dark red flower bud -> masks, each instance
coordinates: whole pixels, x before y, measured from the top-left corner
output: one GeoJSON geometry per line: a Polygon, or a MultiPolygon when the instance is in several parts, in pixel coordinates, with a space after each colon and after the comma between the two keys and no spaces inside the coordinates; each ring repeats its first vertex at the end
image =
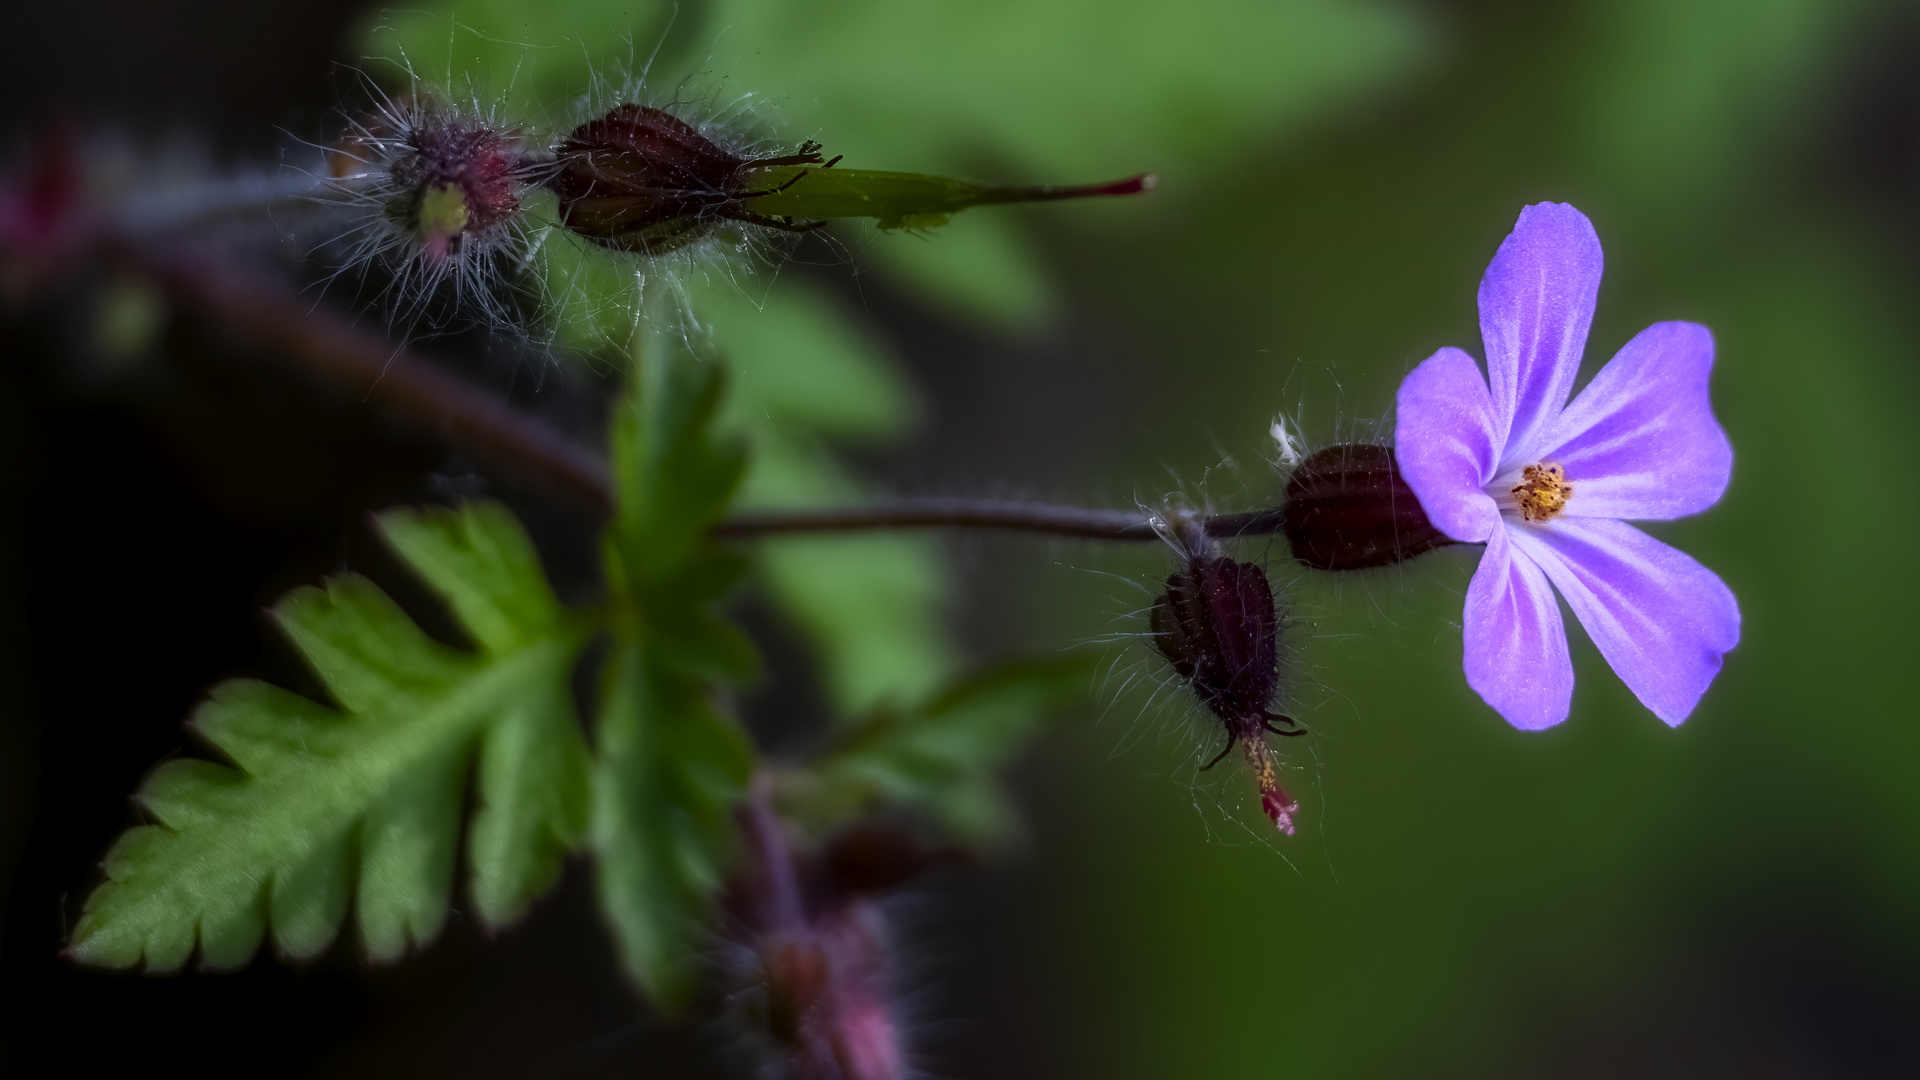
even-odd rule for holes
{"type": "Polygon", "coordinates": [[[1260,788],[1263,810],[1281,832],[1293,833],[1292,814],[1297,805],[1280,786],[1265,734],[1297,735],[1305,733],[1293,719],[1270,711],[1280,684],[1278,645],[1280,622],[1269,580],[1260,567],[1221,556],[1209,541],[1199,542],[1200,551],[1188,553],[1186,569],[1168,577],[1167,591],[1156,600],[1149,617],[1154,643],[1205,706],[1222,721],[1227,733],[1227,746],[1205,768],[1212,768],[1237,745],[1243,746],[1260,788]]]}
{"type": "Polygon", "coordinates": [[[546,183],[558,195],[562,222],[576,234],[613,249],[658,254],[676,251],[706,234],[719,220],[726,219],[787,231],[804,231],[815,226],[752,212],[747,201],[774,191],[753,186],[754,169],[824,163],[817,144],[808,141],[797,153],[755,158],[734,152],[688,123],[659,108],[626,103],[576,128],[559,148],[558,169],[546,183]]]}
{"type": "Polygon", "coordinates": [[[1397,469],[1392,448],[1370,444],[1351,444],[1329,447],[1307,457],[1295,469],[1284,493],[1283,527],[1296,561],[1321,570],[1355,570],[1395,563],[1452,542],[1431,524],[1417,497],[1397,469]]]}

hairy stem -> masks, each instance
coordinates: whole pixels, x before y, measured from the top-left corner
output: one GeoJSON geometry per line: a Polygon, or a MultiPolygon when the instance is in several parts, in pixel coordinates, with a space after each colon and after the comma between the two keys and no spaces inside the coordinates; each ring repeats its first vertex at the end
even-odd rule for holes
{"type": "Polygon", "coordinates": [[[357,327],[349,320],[244,273],[211,261],[143,259],[176,301],[211,315],[224,331],[246,339],[309,378],[468,449],[497,469],[557,494],[599,515],[610,515],[613,498],[611,475],[604,458],[488,391],[411,354],[382,335],[357,327]]]}
{"type": "MultiPolygon", "coordinates": [[[[304,375],[468,449],[494,467],[557,494],[599,516],[610,514],[613,498],[611,475],[604,458],[488,391],[444,371],[377,334],[260,280],[214,261],[146,258],[140,259],[182,305],[208,312],[226,331],[248,338],[304,375]]],[[[716,526],[716,536],[738,539],[793,533],[861,532],[917,528],[985,528],[1120,541],[1148,541],[1158,538],[1153,513],[991,498],[936,497],[891,500],[863,506],[753,511],[737,514],[716,526]]],[[[1218,538],[1274,533],[1282,526],[1278,507],[1199,518],[1209,535],[1218,538]]]]}
{"type": "MultiPolygon", "coordinates": [[[[986,528],[1047,533],[1086,538],[1140,542],[1158,538],[1154,514],[1140,511],[1111,510],[1013,500],[938,497],[895,500],[855,507],[747,512],[733,516],[716,527],[717,536],[743,538],[787,533],[876,531],[909,528],[986,528]]],[[[1203,517],[1208,535],[1221,538],[1277,532],[1281,525],[1280,511],[1276,508],[1243,513],[1203,517]]]]}

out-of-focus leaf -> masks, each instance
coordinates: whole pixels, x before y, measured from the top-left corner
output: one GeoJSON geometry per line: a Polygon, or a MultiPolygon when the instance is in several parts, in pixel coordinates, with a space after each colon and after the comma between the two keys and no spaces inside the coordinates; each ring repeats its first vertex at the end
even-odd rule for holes
{"type": "MultiPolygon", "coordinates": [[[[660,0],[451,0],[445,3],[378,10],[365,36],[368,58],[391,62],[393,72],[410,71],[452,96],[505,104],[519,118],[553,128],[568,127],[573,99],[590,91],[595,73],[614,80],[641,69],[675,17],[676,5],[660,0]]],[[[390,74],[379,65],[367,65],[376,78],[390,74]]]]}
{"type": "Polygon", "coordinates": [[[479,804],[471,844],[474,901],[484,923],[496,927],[514,918],[557,875],[564,852],[584,834],[587,758],[568,692],[568,673],[587,632],[555,602],[524,532],[506,509],[483,502],[458,510],[383,514],[380,525],[396,549],[446,601],[480,648],[472,654],[433,643],[373,584],[352,574],[292,593],[273,609],[275,618],[339,705],[336,710],[256,680],[233,680],[216,687],[189,726],[238,767],[182,758],[158,768],[135,797],[158,823],[136,827],[119,839],[105,861],[107,880],[89,899],[68,950],[84,963],[166,972],[185,964],[198,941],[204,966],[231,969],[247,962],[270,927],[279,950],[295,958],[317,955],[333,940],[353,898],[366,953],[389,961],[436,938],[447,915],[466,769],[479,737],[479,804]]]}
{"type": "Polygon", "coordinates": [[[1755,167],[1750,148],[1771,145],[1754,135],[1797,121],[1819,95],[1807,92],[1806,81],[1825,69],[1825,60],[1870,5],[1849,0],[1698,0],[1680,4],[1651,0],[1625,0],[1596,7],[1597,92],[1589,98],[1591,137],[1580,141],[1593,166],[1632,182],[1651,202],[1672,201],[1676,195],[1713,199],[1729,170],[1755,167]]]}
{"type": "MultiPolygon", "coordinates": [[[[875,343],[847,321],[831,298],[799,283],[771,291],[757,305],[727,283],[700,291],[695,301],[711,325],[715,348],[737,374],[722,418],[725,424],[749,437],[755,449],[740,501],[755,507],[824,505],[857,501],[866,494],[824,444],[822,436],[869,440],[894,435],[913,419],[916,404],[875,343]]],[[[939,619],[946,593],[937,549],[928,537],[870,536],[768,538],[754,545],[762,578],[774,603],[818,652],[830,701],[846,716],[866,711],[882,700],[920,701],[950,675],[953,660],[939,619]]]]}
{"type": "Polygon", "coordinates": [[[653,348],[634,376],[631,397],[616,408],[612,445],[618,497],[615,521],[603,548],[614,612],[614,638],[601,682],[593,813],[600,897],[629,974],[656,1001],[669,1008],[686,1000],[711,903],[735,840],[730,811],[752,766],[752,749],[737,725],[711,704],[712,681],[751,676],[758,662],[750,641],[712,609],[744,565],[710,540],[709,531],[725,512],[743,469],[742,452],[714,435],[711,423],[721,395],[721,372],[672,350],[653,348]]]}
{"type": "Polygon", "coordinates": [[[1013,757],[1048,714],[1086,700],[1093,669],[1090,658],[1010,663],[964,679],[925,703],[910,709],[880,708],[823,755],[809,772],[792,771],[782,776],[783,800],[793,812],[818,826],[851,819],[887,804],[911,807],[927,814],[958,837],[974,843],[987,843],[1007,833],[1012,820],[996,778],[997,770],[1013,757]]]}
{"type": "Polygon", "coordinates": [[[770,286],[765,281],[716,278],[693,291],[694,308],[710,331],[712,343],[729,369],[730,383],[719,421],[728,430],[748,432],[764,425],[868,443],[895,439],[909,432],[920,412],[920,404],[880,342],[845,314],[835,299],[805,280],[789,279],[770,286]]]}
{"type": "MultiPolygon", "coordinates": [[[[1142,0],[1065,0],[1043,4],[998,0],[936,0],[909,4],[856,0],[824,6],[761,0],[716,0],[705,25],[723,34],[703,68],[776,100],[784,123],[823,142],[849,166],[974,176],[1006,183],[1084,182],[1153,171],[1173,198],[1204,173],[1231,166],[1253,145],[1269,143],[1410,70],[1426,50],[1428,36],[1418,10],[1410,5],[1349,0],[1241,0],[1201,5],[1172,5],[1142,0]]],[[[981,260],[974,275],[921,280],[933,297],[1012,325],[1033,312],[1033,305],[994,287],[1005,266],[981,260]]],[[[1130,199],[1110,206],[1046,209],[1082,220],[1106,220],[1147,211],[1130,199]]],[[[873,253],[911,274],[932,260],[894,260],[917,241],[902,235],[877,241],[873,253]]]]}
{"type": "MultiPolygon", "coordinates": [[[[801,630],[820,656],[831,702],[845,715],[857,714],[883,701],[917,701],[933,691],[952,671],[953,659],[941,622],[947,591],[938,549],[931,537],[900,535],[769,537],[758,542],[757,554],[767,587],[780,610],[801,630]]],[[[817,441],[763,430],[755,441],[766,453],[756,459],[743,503],[756,506],[841,505],[860,501],[866,494],[817,441]]]]}

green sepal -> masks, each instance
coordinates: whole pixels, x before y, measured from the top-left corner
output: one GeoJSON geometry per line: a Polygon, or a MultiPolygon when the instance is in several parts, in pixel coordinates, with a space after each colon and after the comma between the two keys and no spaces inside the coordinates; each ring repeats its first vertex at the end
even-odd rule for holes
{"type": "Polygon", "coordinates": [[[380,519],[400,550],[447,601],[481,648],[474,653],[434,643],[369,580],[349,574],[286,596],[271,614],[339,707],[329,707],[257,680],[234,680],[215,686],[188,728],[232,763],[177,759],[155,770],[134,797],[156,823],[130,829],[104,860],[106,880],[90,897],[67,948],[74,960],[99,966],[178,970],[199,946],[203,966],[220,970],[245,965],[269,930],[280,953],[298,960],[329,947],[354,900],[364,952],[375,961],[391,961],[437,937],[448,914],[465,777],[477,741],[482,761],[473,847],[476,907],[489,927],[508,921],[554,878],[562,854],[584,831],[586,756],[567,691],[568,674],[590,628],[554,602],[528,541],[508,512],[482,503],[462,511],[396,512],[380,519]],[[531,726],[549,748],[504,771],[496,762],[531,726]]]}

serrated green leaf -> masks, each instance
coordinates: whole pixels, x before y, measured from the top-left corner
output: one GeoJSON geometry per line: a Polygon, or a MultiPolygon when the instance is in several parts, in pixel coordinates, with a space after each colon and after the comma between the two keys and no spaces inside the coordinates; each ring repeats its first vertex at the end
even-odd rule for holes
{"type": "MultiPolygon", "coordinates": [[[[500,703],[479,744],[476,778],[478,802],[469,837],[472,898],[485,924],[498,927],[518,918],[536,896],[557,881],[566,854],[585,840],[589,814],[589,755],[575,712],[569,683],[561,678],[530,685],[522,695],[500,703]]],[[[551,637],[578,643],[586,630],[554,597],[532,546],[509,510],[501,504],[480,500],[459,510],[390,511],[379,518],[383,536],[449,607],[486,651],[497,656],[551,637]]]]}
{"type": "Polygon", "coordinates": [[[731,813],[753,764],[752,748],[736,724],[713,707],[711,681],[745,678],[758,666],[751,642],[713,609],[744,565],[712,541],[711,528],[724,515],[743,468],[743,451],[711,430],[721,393],[721,370],[660,347],[653,364],[637,365],[629,398],[616,408],[612,442],[618,506],[603,550],[614,618],[614,638],[602,677],[594,778],[593,829],[600,897],[628,972],[653,1000],[669,1008],[685,1001],[716,888],[735,843],[731,813]]]}
{"type": "Polygon", "coordinates": [[[1012,820],[996,780],[997,770],[1021,749],[1040,723],[1051,713],[1085,700],[1093,666],[1090,657],[1010,663],[964,679],[923,705],[907,710],[881,709],[824,754],[809,772],[789,772],[783,779],[783,801],[798,814],[820,825],[870,812],[883,803],[922,810],[960,838],[987,844],[1008,832],[1012,820]]]}
{"type": "Polygon", "coordinates": [[[274,609],[274,617],[340,708],[331,708],[256,680],[235,680],[216,686],[188,726],[234,765],[179,759],[157,769],[135,796],[157,823],[129,830],[107,855],[106,881],[91,895],[68,949],[84,963],[166,972],[184,965],[198,941],[204,966],[229,969],[246,963],[270,928],[280,952],[296,958],[315,956],[333,941],[353,899],[365,952],[375,960],[392,960],[438,936],[448,912],[464,777],[477,736],[483,762],[473,851],[476,903],[489,926],[507,921],[553,878],[559,857],[582,831],[587,762],[567,692],[568,672],[587,634],[556,604],[519,525],[501,508],[483,504],[461,511],[395,512],[381,523],[480,644],[477,654],[446,647],[427,638],[375,585],[352,574],[293,592],[274,609]],[[510,770],[497,762],[531,727],[548,746],[510,770]]]}
{"type": "Polygon", "coordinates": [[[738,800],[753,763],[752,749],[738,727],[706,703],[703,686],[672,665],[648,659],[636,633],[619,636],[604,671],[595,774],[594,834],[599,892],[626,969],[655,1002],[669,1009],[686,1001],[710,914],[711,902],[736,843],[730,808],[738,800]]]}

